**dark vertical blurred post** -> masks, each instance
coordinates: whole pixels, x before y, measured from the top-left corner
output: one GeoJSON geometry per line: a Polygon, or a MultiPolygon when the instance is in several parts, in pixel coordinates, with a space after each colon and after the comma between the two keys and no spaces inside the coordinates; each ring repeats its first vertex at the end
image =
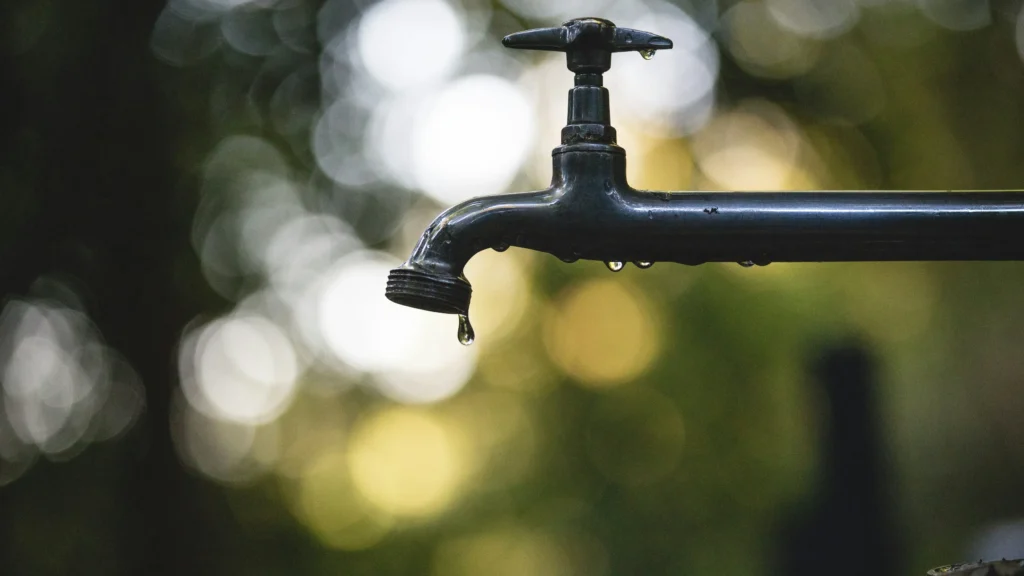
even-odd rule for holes
{"type": "Polygon", "coordinates": [[[0,147],[8,161],[29,155],[34,165],[17,164],[24,187],[0,193],[0,203],[20,208],[0,246],[0,289],[4,296],[22,294],[37,276],[55,272],[69,273],[80,279],[90,305],[89,313],[110,345],[125,355],[141,376],[147,392],[147,413],[128,439],[114,448],[96,447],[76,460],[53,467],[41,464],[16,483],[0,490],[0,555],[9,560],[0,571],[8,574],[43,565],[57,573],[102,574],[186,574],[203,560],[190,545],[199,540],[180,494],[188,482],[172,451],[168,420],[174,370],[173,352],[180,329],[190,315],[175,282],[175,271],[187,249],[188,209],[173,194],[174,179],[171,167],[172,134],[155,85],[156,65],[148,49],[148,38],[164,0],[53,0],[46,32],[30,52],[2,58],[3,91],[0,147]],[[55,502],[45,509],[17,506],[19,502],[55,502]],[[52,543],[37,536],[47,524],[52,543]],[[37,147],[30,154],[24,151],[26,141],[37,147]],[[143,448],[129,451],[125,443],[143,448]]]}
{"type": "Polygon", "coordinates": [[[862,576],[868,574],[882,576],[899,574],[899,553],[891,523],[891,512],[885,490],[884,447],[880,437],[880,422],[876,404],[877,366],[869,350],[861,343],[848,342],[821,348],[814,358],[810,372],[824,402],[820,443],[819,472],[815,490],[801,511],[788,520],[783,532],[780,573],[792,576],[862,576]]]}

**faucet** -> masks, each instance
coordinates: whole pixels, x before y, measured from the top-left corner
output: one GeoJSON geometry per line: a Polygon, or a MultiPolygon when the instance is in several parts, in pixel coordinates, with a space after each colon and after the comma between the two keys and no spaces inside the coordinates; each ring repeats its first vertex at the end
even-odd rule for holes
{"type": "Polygon", "coordinates": [[[561,133],[561,145],[554,149],[552,184],[544,190],[474,198],[446,210],[428,226],[406,263],[390,272],[385,295],[395,303],[430,311],[460,315],[459,341],[467,345],[474,339],[468,317],[472,289],[462,270],[473,255],[489,247],[500,252],[513,246],[549,253],[568,263],[581,259],[604,261],[612,271],[621,270],[627,261],[645,269],[657,261],[694,265],[710,262],[732,262],[750,266],[781,262],[957,260],[1024,260],[1024,191],[668,192],[633,189],[626,181],[626,152],[616,144],[616,132],[609,120],[609,91],[603,87],[603,73],[610,69],[613,52],[637,51],[648,60],[656,51],[673,48],[671,40],[648,32],[618,27],[608,20],[587,17],[568,21],[559,27],[528,30],[506,36],[502,43],[509,48],[564,52],[576,82],[568,96],[568,121],[561,133]]]}

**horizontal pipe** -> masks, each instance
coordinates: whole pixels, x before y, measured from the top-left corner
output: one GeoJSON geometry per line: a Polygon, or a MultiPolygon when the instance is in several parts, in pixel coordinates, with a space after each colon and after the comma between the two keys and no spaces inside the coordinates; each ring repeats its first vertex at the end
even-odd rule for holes
{"type": "Polygon", "coordinates": [[[782,262],[1024,260],[1024,191],[928,192],[649,192],[615,185],[620,170],[601,175],[598,164],[584,183],[557,172],[553,188],[538,192],[477,198],[460,204],[440,215],[422,236],[408,262],[391,273],[386,295],[397,303],[438,312],[467,314],[471,290],[462,268],[479,250],[515,246],[549,253],[567,262],[584,259],[612,262],[672,262],[694,265],[710,262],[737,262],[749,265],[782,262]]]}
{"type": "Polygon", "coordinates": [[[594,230],[577,254],[580,258],[665,261],[688,263],[752,261],[757,263],[776,262],[895,260],[1024,260],[1024,191],[930,192],[815,192],[669,193],[626,190],[617,201],[587,207],[594,230]]]}

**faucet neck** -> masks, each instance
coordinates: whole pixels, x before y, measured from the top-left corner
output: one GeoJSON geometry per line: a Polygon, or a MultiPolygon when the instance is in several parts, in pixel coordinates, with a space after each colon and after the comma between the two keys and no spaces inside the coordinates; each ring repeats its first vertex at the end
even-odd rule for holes
{"type": "Polygon", "coordinates": [[[609,91],[603,87],[603,77],[601,73],[590,72],[575,74],[575,86],[569,91],[568,104],[567,125],[562,129],[561,138],[562,145],[569,145],[586,143],[615,145],[617,133],[610,123],[609,91]]]}

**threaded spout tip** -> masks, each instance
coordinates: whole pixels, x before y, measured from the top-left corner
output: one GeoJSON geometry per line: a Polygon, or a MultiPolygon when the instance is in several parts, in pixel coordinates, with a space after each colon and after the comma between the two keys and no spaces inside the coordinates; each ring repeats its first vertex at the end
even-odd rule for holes
{"type": "Polygon", "coordinates": [[[386,297],[395,303],[432,312],[468,315],[472,289],[468,281],[461,277],[449,276],[414,269],[406,266],[391,270],[386,289],[386,297]]]}

